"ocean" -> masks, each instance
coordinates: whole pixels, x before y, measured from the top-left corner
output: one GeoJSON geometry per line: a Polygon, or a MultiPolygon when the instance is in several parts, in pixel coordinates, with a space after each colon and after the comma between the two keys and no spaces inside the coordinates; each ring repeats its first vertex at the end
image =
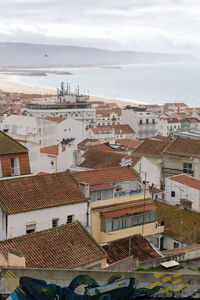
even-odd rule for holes
{"type": "Polygon", "coordinates": [[[60,86],[61,81],[68,82],[71,86],[72,91],[79,84],[80,88],[80,92],[84,93],[89,91],[89,94],[95,96],[101,96],[111,98],[124,100],[136,103],[149,104],[162,104],[166,102],[184,102],[192,107],[200,106],[200,63],[198,64],[144,64],[128,66],[114,67],[82,68],[70,69],[71,68],[66,69],[74,75],[65,75],[48,73],[47,76],[23,76],[13,75],[11,79],[19,83],[36,87],[51,88],[55,89],[60,86]]]}

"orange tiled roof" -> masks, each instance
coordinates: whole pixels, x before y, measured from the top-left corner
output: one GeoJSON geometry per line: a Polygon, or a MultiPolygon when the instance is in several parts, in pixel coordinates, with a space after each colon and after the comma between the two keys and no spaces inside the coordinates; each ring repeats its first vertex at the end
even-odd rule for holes
{"type": "Polygon", "coordinates": [[[112,264],[116,262],[124,259],[132,255],[134,260],[139,260],[140,262],[160,258],[161,256],[151,245],[143,236],[138,234],[139,235],[134,235],[129,237],[114,241],[102,246],[106,252],[107,254],[107,260],[108,264],[112,264]]]}
{"type": "Polygon", "coordinates": [[[154,203],[156,204],[157,210],[158,220],[160,221],[164,221],[164,231],[165,233],[187,242],[192,243],[200,243],[200,214],[196,212],[188,210],[182,209],[181,210],[179,206],[175,206],[159,201],[155,201],[154,203]]]}
{"type": "Polygon", "coordinates": [[[139,178],[139,176],[137,172],[132,168],[126,166],[124,167],[119,166],[121,167],[114,167],[104,168],[93,170],[86,171],[76,172],[73,173],[76,178],[79,182],[84,182],[92,185],[93,184],[107,183],[111,182],[120,181],[128,179],[135,179],[139,178]]]}
{"type": "Polygon", "coordinates": [[[80,191],[78,186],[72,178],[66,171],[61,173],[50,174],[44,175],[23,177],[15,178],[4,180],[0,180],[0,202],[8,213],[11,214],[23,212],[45,208],[58,206],[82,202],[86,201],[86,199],[80,191]]]}
{"type": "Polygon", "coordinates": [[[117,142],[116,143],[121,145],[125,148],[134,148],[140,145],[141,143],[141,141],[137,140],[123,139],[119,139],[115,141],[117,142]]]}
{"type": "Polygon", "coordinates": [[[134,153],[141,155],[143,154],[152,155],[161,155],[161,154],[168,146],[171,142],[172,141],[166,141],[155,139],[148,139],[146,140],[134,150],[134,153]]]}
{"type": "Polygon", "coordinates": [[[101,132],[114,130],[114,133],[117,134],[131,134],[136,132],[129,126],[131,125],[126,124],[122,124],[120,125],[111,125],[103,126],[99,126],[95,128],[91,128],[91,129],[95,134],[99,134],[101,132]]]}
{"type": "Polygon", "coordinates": [[[77,148],[78,146],[78,149],[83,150],[89,146],[95,145],[97,144],[101,144],[102,142],[100,140],[96,139],[86,139],[82,141],[78,144],[77,148]]]}
{"type": "Polygon", "coordinates": [[[86,159],[79,165],[82,167],[93,169],[103,168],[120,166],[122,158],[131,158],[132,160],[132,165],[134,166],[141,158],[142,157],[134,156],[130,156],[126,154],[115,152],[113,149],[113,152],[107,151],[91,151],[90,148],[89,149],[83,156],[86,159]]]}
{"type": "Polygon", "coordinates": [[[68,118],[60,117],[45,117],[44,119],[52,121],[58,123],[60,123],[67,119],[68,118]]]}
{"type": "MultiPolygon", "coordinates": [[[[51,155],[53,155],[57,156],[59,152],[59,145],[53,145],[51,146],[40,148],[40,153],[51,155]]],[[[66,149],[66,146],[62,145],[61,148],[62,146],[62,151],[63,153],[66,149]]]]}
{"type": "Polygon", "coordinates": [[[1,131],[0,132],[0,155],[3,154],[10,154],[19,153],[28,152],[28,149],[22,145],[5,133],[1,131]]]}
{"type": "Polygon", "coordinates": [[[172,177],[168,178],[176,182],[180,183],[184,185],[186,185],[192,188],[200,190],[200,180],[194,177],[189,176],[184,174],[180,175],[179,175],[172,177]]]}
{"type": "Polygon", "coordinates": [[[108,117],[113,113],[118,114],[116,115],[121,116],[122,112],[123,111],[119,108],[115,108],[111,109],[103,109],[99,110],[101,109],[96,110],[96,115],[101,115],[103,117],[108,117]]]}
{"type": "Polygon", "coordinates": [[[85,149],[83,150],[96,151],[111,152],[115,152],[115,150],[108,146],[104,144],[96,144],[98,145],[94,145],[85,147],[85,149]]]}
{"type": "Polygon", "coordinates": [[[200,140],[191,139],[183,138],[178,137],[177,139],[173,141],[169,147],[162,153],[166,154],[170,154],[181,155],[189,156],[194,155],[200,155],[200,140]]]}
{"type": "Polygon", "coordinates": [[[71,269],[90,263],[101,260],[105,257],[105,253],[103,250],[77,220],[70,224],[34,233],[2,241],[0,241],[0,252],[7,258],[9,249],[14,249],[24,254],[27,268],[38,268],[61,269],[71,269]]]}
{"type": "Polygon", "coordinates": [[[144,205],[139,205],[131,207],[120,209],[118,209],[110,211],[102,212],[102,215],[106,218],[113,218],[126,215],[128,214],[132,214],[139,213],[146,211],[155,210],[155,205],[152,203],[144,205]]]}

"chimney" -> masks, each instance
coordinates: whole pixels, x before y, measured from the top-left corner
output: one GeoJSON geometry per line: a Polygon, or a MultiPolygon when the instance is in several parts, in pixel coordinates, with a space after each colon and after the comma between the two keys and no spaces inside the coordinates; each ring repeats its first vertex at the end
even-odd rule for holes
{"type": "Polygon", "coordinates": [[[23,254],[23,253],[20,252],[14,249],[9,249],[8,256],[8,266],[15,267],[24,267],[25,269],[25,258],[23,254]]]}
{"type": "Polygon", "coordinates": [[[85,197],[85,198],[89,198],[90,196],[90,187],[88,183],[79,182],[81,183],[79,183],[79,188],[81,192],[85,197]]]}

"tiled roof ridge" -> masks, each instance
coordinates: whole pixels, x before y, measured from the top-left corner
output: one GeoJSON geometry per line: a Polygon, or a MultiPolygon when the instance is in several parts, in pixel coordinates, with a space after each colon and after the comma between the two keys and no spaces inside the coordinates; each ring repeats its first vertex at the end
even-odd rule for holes
{"type": "Polygon", "coordinates": [[[62,173],[66,173],[66,171],[61,171],[63,172],[51,173],[44,173],[39,175],[37,174],[29,174],[21,176],[7,177],[6,179],[2,178],[1,177],[0,182],[3,181],[9,181],[18,180],[26,178],[30,178],[30,177],[32,178],[44,176],[55,176],[62,173]]]}
{"type": "Polygon", "coordinates": [[[78,181],[74,175],[69,168],[68,170],[67,168],[66,172],[79,187],[79,182],[78,181]]]}
{"type": "Polygon", "coordinates": [[[161,155],[166,152],[167,152],[168,148],[174,144],[177,139],[179,139],[179,137],[175,139],[170,143],[166,146],[166,147],[161,153],[161,155]]]}
{"type": "Polygon", "coordinates": [[[63,224],[59,226],[46,229],[30,233],[19,236],[13,237],[3,240],[0,241],[0,245],[2,243],[6,243],[10,241],[11,239],[11,241],[15,240],[19,240],[23,238],[23,239],[26,238],[26,239],[30,237],[31,236],[42,235],[46,233],[47,232],[51,231],[55,231],[60,230],[65,227],[69,227],[74,225],[79,224],[84,228],[81,223],[77,220],[76,220],[71,223],[67,224],[63,224]]]}
{"type": "MultiPolygon", "coordinates": [[[[3,135],[14,143],[15,143],[21,147],[24,148],[25,151],[23,152],[28,152],[28,150],[25,146],[21,144],[16,140],[11,137],[4,132],[0,130],[0,134],[4,134],[3,135]]],[[[9,153],[13,153],[15,152],[11,152],[9,153]]]]}

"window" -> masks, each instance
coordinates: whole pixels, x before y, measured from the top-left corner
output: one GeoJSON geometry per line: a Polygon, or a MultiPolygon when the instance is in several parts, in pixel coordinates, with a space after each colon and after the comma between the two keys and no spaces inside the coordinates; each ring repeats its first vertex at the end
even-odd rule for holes
{"type": "Polygon", "coordinates": [[[139,122],[139,124],[142,124],[142,118],[139,122]]]}
{"type": "Polygon", "coordinates": [[[146,124],[149,124],[149,119],[146,119],[146,124]]]}
{"type": "Polygon", "coordinates": [[[179,248],[179,243],[178,242],[174,242],[174,248],[179,248]]]}
{"type": "Polygon", "coordinates": [[[36,231],[36,223],[28,223],[30,224],[26,224],[26,234],[32,233],[36,231]]]}
{"type": "Polygon", "coordinates": [[[101,191],[97,191],[97,200],[101,200],[101,191]]]}
{"type": "Polygon", "coordinates": [[[67,218],[67,224],[72,223],[74,219],[74,216],[72,215],[68,215],[67,218]]]}
{"type": "Polygon", "coordinates": [[[171,191],[171,197],[175,197],[175,191],[171,191]]]}
{"type": "Polygon", "coordinates": [[[107,219],[103,217],[101,217],[101,230],[105,232],[110,232],[119,230],[127,228],[142,225],[144,222],[144,224],[151,223],[156,221],[156,212],[154,211],[145,211],[147,212],[135,214],[117,217],[115,218],[111,218],[107,219]]]}
{"type": "Polygon", "coordinates": [[[152,124],[155,124],[155,119],[152,119],[152,124]]]}
{"type": "Polygon", "coordinates": [[[183,163],[183,173],[192,174],[192,163],[183,163]]]}
{"type": "Polygon", "coordinates": [[[52,219],[52,227],[57,227],[59,224],[59,218],[54,218],[56,219],[52,219]]]}
{"type": "Polygon", "coordinates": [[[12,176],[16,175],[20,175],[19,165],[19,161],[17,157],[12,157],[14,158],[10,158],[10,163],[12,176]]]}

